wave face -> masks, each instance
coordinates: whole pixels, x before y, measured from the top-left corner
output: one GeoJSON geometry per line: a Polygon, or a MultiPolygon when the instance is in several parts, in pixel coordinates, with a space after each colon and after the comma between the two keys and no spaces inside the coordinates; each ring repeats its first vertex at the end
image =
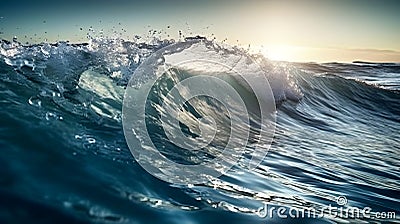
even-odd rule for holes
{"type": "MultiPolygon", "coordinates": [[[[335,204],[336,197],[347,196],[349,205],[362,208],[368,205],[374,211],[395,211],[399,214],[400,158],[398,137],[400,133],[400,64],[353,63],[349,64],[333,63],[324,64],[272,62],[259,55],[250,55],[238,48],[226,46],[202,39],[191,38],[181,44],[192,48],[196,42],[234,56],[246,54],[267,73],[277,110],[276,132],[268,155],[255,170],[248,170],[245,161],[241,161],[219,180],[214,180],[205,184],[185,186],[170,184],[159,180],[149,174],[135,162],[126,144],[123,131],[121,110],[125,89],[130,79],[135,79],[138,85],[146,81],[146,77],[131,77],[139,65],[154,52],[175,42],[155,39],[144,43],[119,39],[92,39],[86,44],[71,44],[64,42],[26,46],[16,42],[2,41],[0,51],[0,100],[1,108],[0,145],[3,151],[0,160],[2,167],[0,171],[1,210],[0,221],[6,223],[15,222],[16,217],[21,222],[36,220],[46,223],[63,222],[126,223],[212,223],[228,220],[233,223],[264,223],[272,220],[256,216],[257,211],[264,203],[299,208],[319,208],[324,205],[335,204]]],[[[189,152],[180,151],[173,145],[167,144],[160,124],[149,119],[152,137],[163,148],[162,153],[183,163],[194,164],[200,159],[212,158],[227,141],[223,131],[205,151],[189,152]]],[[[195,140],[197,134],[191,127],[200,113],[212,115],[222,128],[229,128],[225,109],[221,104],[206,97],[200,97],[186,104],[186,123],[183,128],[195,140]]],[[[156,102],[162,95],[163,88],[199,71],[195,69],[181,68],[181,70],[171,70],[168,77],[157,84],[152,100],[156,102]]],[[[361,220],[327,217],[315,221],[320,222],[373,221],[367,218],[361,220]]],[[[246,95],[246,85],[235,79],[239,89],[246,95]]],[[[164,113],[153,103],[153,114],[164,113]]],[[[202,68],[200,72],[213,73],[213,68],[202,68]]],[[[256,112],[251,122],[256,126],[258,121],[256,112]]],[[[288,222],[284,219],[273,219],[277,222],[288,222]]],[[[372,219],[378,222],[388,220],[372,219]]]]}

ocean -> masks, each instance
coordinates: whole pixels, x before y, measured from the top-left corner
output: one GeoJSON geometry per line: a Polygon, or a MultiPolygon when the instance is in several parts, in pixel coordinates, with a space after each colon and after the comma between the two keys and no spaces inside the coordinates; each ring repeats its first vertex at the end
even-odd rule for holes
{"type": "MultiPolygon", "coordinates": [[[[179,41],[153,39],[144,41],[103,38],[92,38],[87,43],[75,44],[66,42],[31,44],[2,40],[0,44],[0,147],[2,151],[0,158],[0,223],[277,223],[400,223],[400,142],[400,63],[377,63],[357,61],[350,63],[300,63],[271,61],[260,55],[253,55],[242,49],[195,37],[179,41]],[[244,150],[252,150],[257,147],[264,147],[266,155],[254,169],[248,169],[249,157],[242,158],[221,176],[202,183],[187,184],[173,183],[155,177],[139,164],[131,151],[142,150],[148,146],[128,147],[124,131],[124,97],[132,82],[139,89],[149,81],[146,71],[140,70],[143,77],[134,77],[138,68],[157,52],[170,46],[174,49],[168,53],[169,59],[182,52],[195,55],[206,52],[204,58],[221,62],[252,66],[255,62],[267,75],[269,87],[258,86],[257,92],[270,92],[274,95],[273,116],[275,121],[274,134],[268,146],[258,145],[257,137],[260,133],[260,107],[251,116],[250,130],[254,132],[244,150]],[[368,217],[346,217],[320,210],[325,206],[365,209],[370,207],[371,213],[368,217]],[[270,207],[286,209],[284,214],[290,214],[290,209],[314,209],[320,217],[281,217],[271,211],[270,207]]],[[[169,113],[159,107],[165,99],[165,91],[189,77],[195,77],[200,72],[212,77],[221,68],[199,64],[200,70],[184,68],[168,69],[169,75],[161,77],[152,87],[150,102],[143,106],[149,114],[145,122],[151,139],[163,155],[181,164],[197,164],[215,158],[227,142],[233,124],[229,125],[228,107],[221,102],[200,96],[185,103],[180,125],[186,137],[196,144],[202,144],[198,131],[192,130],[198,119],[208,114],[222,131],[210,144],[195,150],[185,149],[169,142],[160,118],[169,113]]],[[[232,81],[246,95],[249,87],[236,79],[232,81]]],[[[193,88],[207,90],[212,88],[199,82],[193,88]]],[[[247,107],[253,103],[255,96],[248,96],[245,101],[247,107]]],[[[240,122],[235,124],[235,130],[248,130],[240,122]]],[[[248,78],[255,74],[243,74],[248,78]]]]}

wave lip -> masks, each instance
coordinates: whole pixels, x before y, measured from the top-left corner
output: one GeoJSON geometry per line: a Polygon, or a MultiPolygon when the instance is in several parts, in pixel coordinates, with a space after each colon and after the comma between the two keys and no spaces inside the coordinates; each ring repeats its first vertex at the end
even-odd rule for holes
{"type": "Polygon", "coordinates": [[[267,78],[263,69],[248,55],[234,48],[223,48],[211,42],[194,40],[167,46],[153,54],[138,67],[128,85],[124,98],[123,116],[124,131],[129,146],[134,156],[148,172],[159,178],[169,182],[183,184],[208,182],[212,178],[218,177],[229,170],[240,158],[249,140],[250,115],[255,114],[254,118],[258,126],[258,139],[252,140],[263,144],[262,150],[255,144],[250,162],[251,166],[257,166],[265,156],[272,141],[275,117],[275,100],[267,78]],[[213,157],[212,161],[193,165],[189,168],[186,164],[175,164],[157,151],[154,142],[169,142],[176,146],[175,150],[204,151],[213,157]],[[150,123],[160,124],[166,134],[159,140],[152,139],[146,127],[150,125],[146,121],[147,113],[152,117],[150,123]],[[148,99],[152,103],[147,106],[148,99]],[[151,112],[145,112],[151,107],[151,112]]]}

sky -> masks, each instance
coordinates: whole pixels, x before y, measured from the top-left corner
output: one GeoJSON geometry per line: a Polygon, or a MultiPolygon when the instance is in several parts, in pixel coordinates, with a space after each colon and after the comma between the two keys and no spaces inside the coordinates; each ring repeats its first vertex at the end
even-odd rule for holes
{"type": "Polygon", "coordinates": [[[333,61],[350,62],[354,60],[400,62],[400,1],[394,0],[266,0],[205,0],[201,1],[179,0],[149,0],[145,1],[125,0],[108,1],[104,0],[79,0],[59,1],[41,0],[37,1],[19,0],[2,0],[0,4],[0,38],[10,40],[15,36],[22,42],[36,43],[45,41],[52,42],[63,40],[74,42],[85,42],[87,31],[91,27],[97,32],[104,29],[104,34],[111,37],[115,36],[131,39],[134,35],[145,36],[150,29],[160,31],[164,38],[178,38],[179,29],[187,36],[194,35],[203,35],[210,38],[215,37],[220,41],[227,39],[228,43],[242,46],[246,48],[250,45],[252,51],[259,52],[274,60],[329,62],[333,61]]]}

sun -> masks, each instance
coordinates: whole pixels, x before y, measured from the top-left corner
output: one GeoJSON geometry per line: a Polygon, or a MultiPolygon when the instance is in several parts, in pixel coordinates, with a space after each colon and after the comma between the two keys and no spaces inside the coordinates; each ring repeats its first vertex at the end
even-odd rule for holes
{"type": "Polygon", "coordinates": [[[268,59],[276,61],[292,61],[295,59],[296,51],[297,51],[295,47],[287,45],[269,45],[271,46],[267,46],[262,49],[262,52],[268,59]]]}

